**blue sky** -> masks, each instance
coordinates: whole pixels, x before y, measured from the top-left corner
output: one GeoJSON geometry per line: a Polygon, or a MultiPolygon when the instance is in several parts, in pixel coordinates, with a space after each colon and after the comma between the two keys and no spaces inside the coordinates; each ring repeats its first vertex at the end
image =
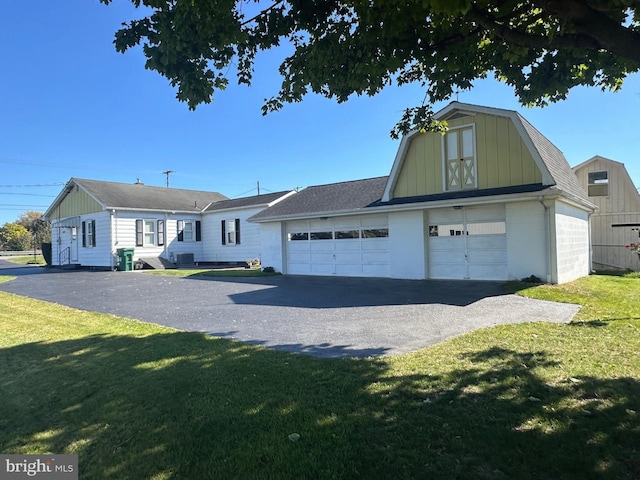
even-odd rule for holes
{"type": "MultiPolygon", "coordinates": [[[[303,103],[286,106],[283,111],[263,117],[260,108],[264,99],[276,93],[280,80],[276,69],[283,52],[268,52],[259,58],[254,85],[250,88],[233,83],[226,91],[217,93],[215,101],[192,112],[176,100],[174,89],[157,73],[145,70],[140,48],[123,54],[116,53],[111,40],[122,22],[140,15],[127,0],[115,0],[108,8],[95,0],[1,0],[0,5],[0,57],[2,64],[0,79],[0,225],[16,220],[26,210],[44,211],[70,177],[133,183],[138,178],[147,185],[165,186],[165,170],[174,170],[169,179],[172,187],[218,191],[232,198],[254,194],[259,181],[262,193],[388,174],[399,143],[390,139],[389,132],[405,107],[419,105],[424,95],[419,86],[389,88],[376,97],[356,97],[341,105],[321,97],[309,96],[303,103]]],[[[518,104],[511,89],[493,80],[479,81],[473,90],[459,93],[458,101],[517,110],[563,151],[572,167],[597,154],[625,163],[636,186],[640,184],[640,127],[636,121],[640,110],[640,74],[628,78],[621,93],[615,94],[593,89],[573,89],[568,100],[545,108],[525,109],[518,104]]]]}

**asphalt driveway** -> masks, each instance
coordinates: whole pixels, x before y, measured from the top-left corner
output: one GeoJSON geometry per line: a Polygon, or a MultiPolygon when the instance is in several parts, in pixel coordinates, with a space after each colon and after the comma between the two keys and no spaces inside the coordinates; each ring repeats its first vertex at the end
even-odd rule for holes
{"type": "Polygon", "coordinates": [[[151,275],[141,272],[117,272],[82,270],[65,270],[32,266],[19,266],[0,259],[0,275],[16,275],[16,279],[0,284],[0,290],[85,310],[108,313],[155,323],[187,331],[196,331],[288,351],[323,357],[364,357],[406,353],[475,329],[502,324],[536,321],[569,322],[578,310],[577,306],[529,299],[501,293],[501,283],[461,281],[421,281],[385,279],[281,276],[254,278],[185,278],[151,275]]]}

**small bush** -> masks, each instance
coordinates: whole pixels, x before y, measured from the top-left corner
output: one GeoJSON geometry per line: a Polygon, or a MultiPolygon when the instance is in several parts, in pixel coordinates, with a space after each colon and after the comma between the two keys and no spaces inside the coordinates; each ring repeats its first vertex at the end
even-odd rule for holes
{"type": "Polygon", "coordinates": [[[265,273],[275,273],[275,271],[274,267],[268,266],[266,267],[265,267],[261,270],[265,273]]]}
{"type": "Polygon", "coordinates": [[[522,277],[521,282],[528,283],[537,284],[541,284],[546,283],[538,277],[534,275],[529,275],[531,276],[523,278],[522,277]]]}

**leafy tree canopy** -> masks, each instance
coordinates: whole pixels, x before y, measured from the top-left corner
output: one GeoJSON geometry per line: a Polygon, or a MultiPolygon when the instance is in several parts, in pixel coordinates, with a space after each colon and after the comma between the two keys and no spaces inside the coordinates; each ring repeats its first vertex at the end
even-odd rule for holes
{"type": "MultiPolygon", "coordinates": [[[[294,52],[285,58],[279,69],[282,79],[281,90],[263,104],[263,113],[281,109],[284,104],[301,101],[306,93],[314,92],[344,103],[352,94],[374,95],[387,85],[420,82],[425,88],[425,104],[407,110],[391,133],[395,138],[413,128],[440,128],[433,120],[429,103],[449,99],[455,90],[471,89],[473,80],[491,75],[511,85],[523,105],[545,105],[565,98],[572,86],[583,85],[618,91],[627,75],[640,70],[640,0],[280,0],[267,4],[259,0],[130,0],[137,6],[149,6],[148,16],[125,23],[115,36],[115,48],[121,52],[142,43],[147,67],[164,75],[177,90],[177,98],[194,110],[198,104],[211,102],[215,89],[222,90],[228,85],[227,71],[234,64],[239,83],[251,84],[256,53],[289,42],[294,52]]],[[[107,5],[113,0],[100,0],[107,5]]]]}
{"type": "Polygon", "coordinates": [[[24,251],[29,249],[31,238],[30,232],[22,225],[15,222],[13,223],[5,223],[0,229],[0,245],[2,250],[11,251],[24,251]]]}
{"type": "Polygon", "coordinates": [[[37,247],[40,242],[51,242],[50,222],[42,219],[43,214],[40,212],[32,211],[28,211],[22,214],[21,214],[17,223],[23,226],[32,234],[34,243],[35,241],[37,247]]]}

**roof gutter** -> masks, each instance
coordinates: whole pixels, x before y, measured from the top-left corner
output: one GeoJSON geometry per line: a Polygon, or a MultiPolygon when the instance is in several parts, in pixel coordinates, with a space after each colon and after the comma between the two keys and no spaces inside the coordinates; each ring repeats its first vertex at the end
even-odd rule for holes
{"type": "Polygon", "coordinates": [[[313,212],[291,215],[284,215],[276,217],[253,219],[249,217],[248,222],[262,223],[295,220],[301,220],[310,218],[359,215],[365,214],[386,213],[401,211],[423,210],[434,208],[443,208],[459,206],[471,206],[504,203],[510,203],[522,201],[536,200],[542,196],[546,199],[564,197],[577,207],[592,209],[594,205],[579,201],[579,199],[550,187],[545,190],[527,193],[496,195],[488,197],[478,197],[459,199],[453,199],[425,202],[408,203],[392,205],[385,205],[346,210],[313,212]]]}

